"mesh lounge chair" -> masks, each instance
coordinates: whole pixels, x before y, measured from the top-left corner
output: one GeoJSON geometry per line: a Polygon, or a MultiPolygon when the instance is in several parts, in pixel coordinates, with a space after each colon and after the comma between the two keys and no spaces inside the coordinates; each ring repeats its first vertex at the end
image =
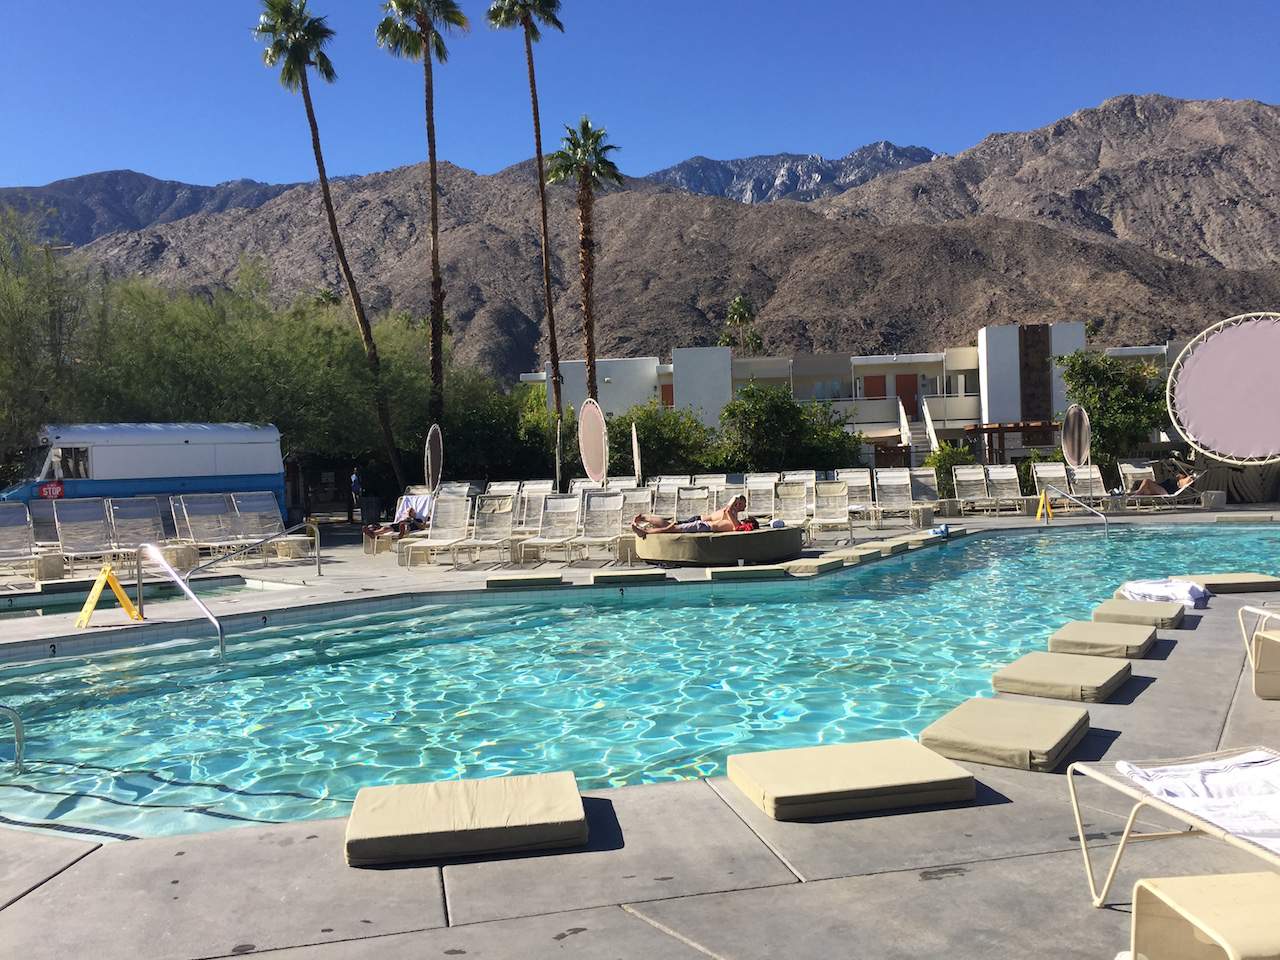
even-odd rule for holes
{"type": "Polygon", "coordinates": [[[1108,492],[1100,468],[1096,463],[1080,467],[1066,466],[1066,471],[1070,485],[1070,492],[1079,499],[1092,504],[1100,504],[1107,498],[1108,492]]]}
{"type": "Polygon", "coordinates": [[[800,528],[806,531],[806,540],[808,527],[807,492],[805,486],[802,482],[795,483],[779,482],[774,487],[774,519],[781,519],[787,526],[800,528]]]}
{"type": "Polygon", "coordinates": [[[456,567],[459,552],[465,550],[472,554],[473,561],[478,561],[484,549],[493,549],[509,558],[513,535],[516,494],[488,494],[477,497],[475,503],[473,533],[453,546],[454,563],[456,567]]]}
{"type": "Polygon", "coordinates": [[[709,511],[713,505],[711,499],[711,490],[703,486],[684,486],[677,489],[674,517],[678,519],[700,516],[709,511]]]}
{"type": "Polygon", "coordinates": [[[554,492],[554,480],[526,480],[521,483],[515,521],[516,532],[534,534],[539,529],[543,503],[546,495],[554,492]]]}
{"type": "Polygon", "coordinates": [[[818,481],[815,486],[815,498],[813,515],[809,523],[809,529],[814,540],[821,530],[834,528],[851,540],[853,536],[848,484],[842,480],[834,481],[818,481]]]}
{"type": "Polygon", "coordinates": [[[835,479],[844,481],[848,486],[850,516],[869,517],[874,507],[874,501],[872,483],[872,474],[870,468],[844,468],[835,470],[835,479]]]}
{"type": "Polygon", "coordinates": [[[514,481],[490,481],[486,489],[486,493],[492,495],[518,495],[521,488],[521,481],[516,480],[514,481]]]}
{"type": "Polygon", "coordinates": [[[1145,507],[1157,510],[1174,508],[1180,506],[1199,507],[1202,491],[1196,488],[1195,482],[1169,493],[1161,495],[1136,495],[1126,493],[1137,482],[1145,479],[1156,482],[1153,467],[1121,463],[1119,467],[1125,492],[1125,505],[1140,508],[1145,507]]]}
{"type": "Polygon", "coordinates": [[[913,503],[935,503],[940,499],[939,482],[936,469],[931,467],[910,468],[911,491],[913,503]]]}
{"type": "Polygon", "coordinates": [[[178,501],[181,508],[185,528],[191,541],[198,547],[214,553],[233,551],[245,545],[246,539],[240,520],[230,496],[226,494],[194,494],[179,496],[178,501]]]}
{"type": "Polygon", "coordinates": [[[889,514],[909,515],[912,505],[911,478],[909,468],[884,468],[875,470],[876,512],[882,516],[889,514]]]}
{"type": "Polygon", "coordinates": [[[73,573],[76,559],[98,559],[106,561],[132,556],[133,551],[116,549],[104,499],[91,499],[55,500],[55,514],[61,550],[73,573]]]}
{"type": "Polygon", "coordinates": [[[143,543],[160,544],[168,539],[163,524],[157,499],[153,497],[137,497],[133,498],[109,499],[106,504],[116,546],[135,552],[143,543]]]}
{"type": "Polygon", "coordinates": [[[676,517],[676,506],[677,494],[680,487],[689,485],[687,481],[682,483],[674,480],[663,479],[651,484],[654,490],[654,497],[653,514],[667,518],[676,517]]]}
{"type": "Polygon", "coordinates": [[[634,517],[640,514],[653,514],[653,489],[649,487],[638,487],[623,490],[623,511],[620,523],[620,533],[630,533],[630,524],[634,517]]]}
{"type": "Polygon", "coordinates": [[[1259,746],[1175,759],[1136,763],[1072,763],[1067,770],[1067,782],[1094,907],[1104,904],[1129,840],[1180,837],[1197,834],[1213,837],[1263,859],[1274,870],[1280,870],[1280,839],[1274,831],[1274,811],[1280,802],[1280,751],[1259,746]],[[1077,795],[1077,775],[1087,776],[1134,801],[1109,870],[1100,889],[1096,882],[1077,795]],[[1136,835],[1132,831],[1139,815],[1147,807],[1186,825],[1190,829],[1136,835]]]}
{"type": "Polygon", "coordinates": [[[284,536],[285,528],[276,496],[268,490],[233,494],[232,501],[240,520],[242,535],[249,540],[260,541],[273,536],[272,544],[289,546],[284,547],[276,546],[277,554],[295,556],[292,552],[295,548],[308,552],[312,547],[311,537],[306,534],[284,536]]]}
{"type": "Polygon", "coordinates": [[[54,500],[31,500],[27,505],[31,521],[33,537],[37,546],[47,546],[52,547],[58,545],[58,538],[54,508],[54,500]]]}
{"type": "Polygon", "coordinates": [[[806,508],[809,514],[812,514],[814,506],[815,488],[817,474],[815,470],[794,470],[782,472],[781,482],[797,482],[805,484],[806,494],[806,508]]]}
{"type": "Polygon", "coordinates": [[[616,554],[624,520],[625,491],[602,490],[598,491],[588,491],[584,497],[582,520],[582,533],[572,539],[573,546],[582,548],[584,560],[589,558],[591,547],[602,547],[616,554]]]}
{"type": "Polygon", "coordinates": [[[1050,502],[1056,507],[1068,509],[1076,506],[1064,495],[1070,491],[1070,486],[1065,463],[1051,462],[1031,463],[1037,495],[1041,495],[1050,487],[1055,489],[1048,490],[1050,502]]]}
{"type": "Polygon", "coordinates": [[[693,476],[690,486],[698,486],[705,487],[712,491],[712,500],[721,504],[726,498],[724,492],[728,485],[728,478],[726,474],[701,474],[693,476]]]}
{"type": "Polygon", "coordinates": [[[0,568],[9,569],[16,573],[29,573],[34,580],[36,574],[36,559],[37,555],[32,523],[27,504],[16,502],[0,502],[0,568]]]}
{"type": "Polygon", "coordinates": [[[634,476],[622,476],[624,477],[610,478],[607,481],[607,489],[614,490],[620,490],[635,489],[640,485],[634,476]]]}
{"type": "Polygon", "coordinates": [[[588,490],[597,490],[602,489],[602,484],[588,478],[573,478],[570,483],[569,492],[580,494],[588,490]]]}
{"type": "Polygon", "coordinates": [[[776,479],[770,476],[761,477],[749,474],[746,479],[745,486],[745,494],[747,498],[747,511],[751,516],[771,518],[775,511],[775,493],[776,479]]]}
{"type": "Polygon", "coordinates": [[[656,482],[672,484],[679,486],[690,486],[693,478],[689,475],[662,475],[656,478],[656,482]]]}
{"type": "Polygon", "coordinates": [[[1008,507],[1020,512],[1023,508],[1024,498],[1016,465],[1008,464],[986,466],[986,474],[988,490],[997,510],[1008,507]]]}
{"type": "Polygon", "coordinates": [[[564,550],[566,563],[571,561],[574,548],[573,540],[578,536],[582,498],[575,494],[550,494],[545,500],[538,534],[520,544],[521,563],[531,550],[539,560],[545,560],[548,554],[557,549],[564,550]]]}
{"type": "Polygon", "coordinates": [[[470,516],[470,500],[467,496],[454,494],[441,494],[434,497],[427,529],[420,533],[407,535],[396,542],[397,565],[412,567],[419,557],[425,557],[428,563],[433,563],[437,554],[451,552],[455,546],[467,538],[470,516]]]}
{"type": "Polygon", "coordinates": [[[985,468],[981,465],[958,465],[953,467],[953,482],[956,501],[960,503],[962,512],[966,509],[988,511],[996,508],[996,504],[988,492],[985,468]]]}

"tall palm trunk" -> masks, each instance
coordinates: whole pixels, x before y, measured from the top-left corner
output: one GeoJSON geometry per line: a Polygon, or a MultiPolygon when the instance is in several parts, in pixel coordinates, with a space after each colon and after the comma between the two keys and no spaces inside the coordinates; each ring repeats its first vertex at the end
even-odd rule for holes
{"type": "Polygon", "coordinates": [[[443,418],[444,394],[443,345],[444,316],[443,305],[445,297],[440,263],[439,250],[438,174],[434,112],[433,72],[431,49],[432,28],[420,17],[418,27],[424,39],[424,89],[429,168],[431,297],[430,330],[430,367],[431,385],[429,401],[429,421],[439,424],[443,418]]]}
{"type": "Polygon", "coordinates": [[[310,94],[306,69],[301,74],[301,90],[311,134],[313,148],[322,196],[335,253],[346,285],[374,384],[376,412],[387,453],[399,489],[405,488],[405,480],[392,429],[389,406],[381,376],[380,360],[373,336],[340,235],[323,158],[317,123],[310,94]]]}
{"type": "Polygon", "coordinates": [[[544,294],[548,328],[548,343],[552,376],[553,395],[557,424],[562,418],[562,407],[560,365],[552,292],[545,174],[541,135],[539,107],[532,47],[531,22],[526,15],[523,26],[532,108],[541,223],[541,238],[544,294]]]}
{"type": "Polygon", "coordinates": [[[593,300],[594,245],[593,236],[593,191],[589,173],[585,171],[579,175],[578,194],[581,301],[584,329],[586,360],[587,393],[590,398],[598,400],[593,300]]]}

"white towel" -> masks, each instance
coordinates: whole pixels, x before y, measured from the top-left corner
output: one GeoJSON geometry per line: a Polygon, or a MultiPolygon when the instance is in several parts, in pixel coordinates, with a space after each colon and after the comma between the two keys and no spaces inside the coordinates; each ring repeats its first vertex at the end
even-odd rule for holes
{"type": "Polygon", "coordinates": [[[1156,767],[1141,768],[1127,762],[1116,762],[1116,770],[1152,795],[1180,809],[1217,825],[1225,831],[1280,854],[1280,754],[1266,750],[1250,750],[1232,757],[1156,767]]]}
{"type": "Polygon", "coordinates": [[[393,523],[398,523],[406,519],[410,508],[413,509],[417,518],[425,521],[429,516],[432,499],[431,495],[407,495],[400,498],[393,523]]]}
{"type": "Polygon", "coordinates": [[[1188,581],[1166,578],[1155,580],[1138,580],[1125,582],[1119,589],[1123,596],[1130,600],[1147,601],[1175,601],[1201,609],[1205,608],[1211,593],[1204,588],[1188,581]]]}

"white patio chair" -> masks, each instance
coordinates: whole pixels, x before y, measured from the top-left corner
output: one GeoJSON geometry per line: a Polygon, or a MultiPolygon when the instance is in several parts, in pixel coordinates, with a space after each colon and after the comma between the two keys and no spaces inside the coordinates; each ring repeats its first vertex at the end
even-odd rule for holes
{"type": "Polygon", "coordinates": [[[607,489],[612,490],[623,490],[634,489],[638,487],[639,483],[634,476],[624,476],[615,478],[611,477],[607,479],[607,489]]]}
{"type": "Polygon", "coordinates": [[[566,563],[571,562],[574,546],[572,541],[579,535],[579,522],[581,513],[582,499],[578,494],[550,494],[545,498],[538,535],[521,542],[519,550],[522,564],[530,551],[534,552],[539,561],[545,560],[548,554],[557,549],[564,550],[566,563]]]}
{"type": "Polygon", "coordinates": [[[624,521],[625,491],[600,490],[585,492],[582,517],[582,533],[572,539],[573,547],[582,549],[583,559],[589,559],[592,547],[602,547],[616,555],[624,521]]]}
{"type": "Polygon", "coordinates": [[[973,464],[971,465],[957,465],[953,467],[953,483],[956,500],[960,503],[961,511],[970,510],[979,510],[988,511],[995,508],[995,503],[988,491],[985,469],[983,465],[973,464]]]}
{"type": "Polygon", "coordinates": [[[1066,471],[1070,487],[1070,492],[1079,499],[1092,504],[1100,504],[1107,498],[1108,492],[1098,464],[1090,464],[1088,466],[1074,467],[1066,464],[1066,471]]]}
{"type": "Polygon", "coordinates": [[[168,540],[162,520],[157,498],[144,496],[129,498],[111,498],[106,501],[114,541],[117,547],[135,552],[143,543],[160,544],[168,540]]]}
{"type": "Polygon", "coordinates": [[[243,546],[246,540],[242,526],[229,494],[186,494],[178,498],[183,520],[183,525],[191,540],[198,548],[214,554],[230,552],[243,546]]]}
{"type": "Polygon", "coordinates": [[[1024,498],[1016,465],[1010,464],[986,465],[986,476],[988,492],[997,510],[1010,507],[1017,511],[1023,510],[1024,498]]]}
{"type": "Polygon", "coordinates": [[[711,493],[709,488],[701,486],[683,486],[678,488],[676,496],[674,517],[678,520],[701,516],[706,513],[712,508],[711,493]]]}
{"type": "Polygon", "coordinates": [[[454,494],[441,494],[434,497],[427,529],[419,533],[407,534],[395,543],[398,565],[412,567],[420,556],[425,556],[427,563],[432,563],[438,554],[452,552],[453,548],[467,537],[470,518],[470,500],[467,496],[454,494]]]}
{"type": "Polygon", "coordinates": [[[867,468],[843,468],[835,470],[835,479],[846,482],[848,489],[850,515],[870,518],[874,505],[871,470],[867,468]]]}
{"type": "Polygon", "coordinates": [[[0,505],[0,567],[36,579],[37,550],[28,505],[19,501],[2,501],[0,505]]]}
{"type": "Polygon", "coordinates": [[[1050,503],[1056,508],[1070,509],[1077,506],[1064,495],[1069,492],[1069,482],[1065,463],[1057,462],[1038,462],[1031,464],[1033,478],[1038,496],[1048,491],[1050,503]]]}
{"type": "Polygon", "coordinates": [[[536,533],[540,525],[543,501],[546,495],[554,492],[554,480],[526,480],[521,483],[515,521],[516,532],[536,533]]]}
{"type": "Polygon", "coordinates": [[[654,498],[653,513],[664,518],[672,518],[676,516],[678,490],[683,486],[688,486],[687,482],[681,483],[671,480],[660,480],[650,485],[654,490],[654,498]]]}
{"type": "Polygon", "coordinates": [[[788,526],[802,528],[807,534],[809,518],[807,504],[808,499],[806,487],[803,482],[790,483],[780,482],[775,485],[773,518],[782,520],[788,526]]]}
{"type": "Polygon", "coordinates": [[[882,516],[892,514],[909,515],[912,504],[911,477],[909,468],[881,468],[874,470],[876,503],[876,512],[882,516]]]}
{"type": "Polygon", "coordinates": [[[655,478],[656,482],[669,484],[679,486],[690,486],[692,481],[691,475],[661,475],[655,478]]]}
{"type": "Polygon", "coordinates": [[[38,499],[30,501],[27,505],[31,523],[33,537],[37,547],[52,547],[58,545],[58,538],[53,500],[38,499]]]}
{"type": "Polygon", "coordinates": [[[653,505],[654,491],[652,487],[638,487],[622,490],[623,502],[623,512],[620,524],[620,533],[627,534],[631,532],[631,522],[638,515],[646,515],[654,513],[653,505]]]}
{"type": "Polygon", "coordinates": [[[471,535],[453,545],[453,559],[456,567],[459,552],[465,550],[472,555],[472,562],[478,562],[484,549],[492,549],[499,552],[503,560],[509,560],[513,536],[515,508],[517,497],[514,493],[481,495],[475,499],[473,529],[471,535]]]}
{"type": "Polygon", "coordinates": [[[486,490],[486,494],[495,495],[510,495],[514,496],[519,494],[521,487],[521,481],[515,480],[510,480],[506,481],[490,481],[487,486],[486,490]]]}
{"type": "Polygon", "coordinates": [[[766,477],[753,479],[749,474],[745,486],[745,494],[747,498],[747,513],[755,517],[772,518],[775,511],[775,493],[776,479],[766,477]]]}
{"type": "Polygon", "coordinates": [[[55,521],[57,525],[60,549],[73,574],[76,561],[82,559],[109,561],[132,558],[134,551],[117,548],[114,542],[104,499],[98,498],[58,500],[54,502],[55,521]]]}
{"type": "Polygon", "coordinates": [[[602,489],[602,484],[588,478],[573,478],[570,483],[569,492],[580,494],[588,490],[597,490],[602,489]]]}
{"type": "Polygon", "coordinates": [[[931,467],[910,468],[911,493],[913,502],[919,504],[933,504],[940,500],[939,479],[935,468],[931,467]]]}
{"type": "Polygon", "coordinates": [[[853,521],[851,516],[848,483],[842,480],[816,482],[813,516],[808,524],[812,539],[817,539],[820,532],[825,529],[835,529],[851,540],[853,536],[853,521]]]}
{"type": "Polygon", "coordinates": [[[806,494],[806,508],[809,514],[812,514],[814,508],[815,486],[817,479],[817,474],[815,470],[793,470],[782,472],[781,482],[797,482],[805,484],[806,494]]]}

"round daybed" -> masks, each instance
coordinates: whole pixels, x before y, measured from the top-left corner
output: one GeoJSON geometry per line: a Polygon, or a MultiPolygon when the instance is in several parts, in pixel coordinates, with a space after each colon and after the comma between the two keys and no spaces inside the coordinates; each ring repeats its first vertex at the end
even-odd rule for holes
{"type": "Polygon", "coordinates": [[[714,567],[736,566],[740,560],[747,564],[772,564],[798,558],[803,550],[803,530],[798,527],[766,528],[750,531],[711,533],[652,534],[635,540],[635,553],[638,559],[661,565],[698,566],[714,567]]]}

